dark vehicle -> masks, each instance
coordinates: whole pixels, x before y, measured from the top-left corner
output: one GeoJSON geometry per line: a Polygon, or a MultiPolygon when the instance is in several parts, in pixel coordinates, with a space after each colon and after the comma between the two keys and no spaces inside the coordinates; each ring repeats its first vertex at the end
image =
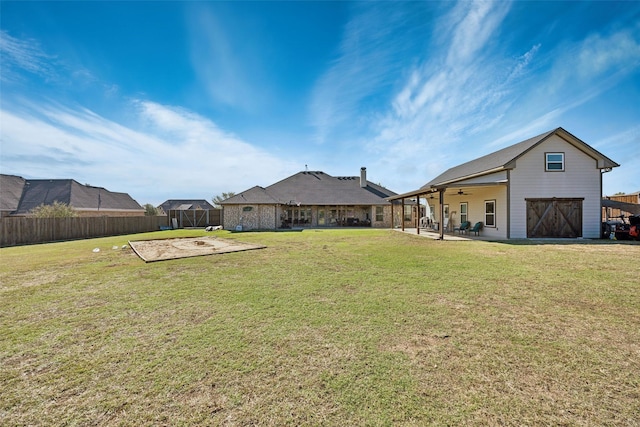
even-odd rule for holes
{"type": "Polygon", "coordinates": [[[629,233],[630,238],[634,238],[636,240],[640,241],[640,215],[633,215],[629,217],[630,228],[629,233]]]}
{"type": "Polygon", "coordinates": [[[603,238],[622,240],[636,240],[640,241],[640,215],[633,215],[626,217],[624,215],[620,215],[618,219],[607,221],[602,224],[602,230],[603,238]]]}

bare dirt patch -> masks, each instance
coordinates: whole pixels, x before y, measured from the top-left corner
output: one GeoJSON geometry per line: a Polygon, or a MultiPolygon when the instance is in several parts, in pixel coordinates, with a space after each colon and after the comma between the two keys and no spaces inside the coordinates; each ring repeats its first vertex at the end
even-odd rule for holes
{"type": "Polygon", "coordinates": [[[182,258],[226,253],[266,248],[265,246],[240,242],[235,240],[212,237],[200,237],[198,238],[184,238],[138,241],[129,241],[130,246],[138,256],[146,262],[150,262],[182,258]]]}

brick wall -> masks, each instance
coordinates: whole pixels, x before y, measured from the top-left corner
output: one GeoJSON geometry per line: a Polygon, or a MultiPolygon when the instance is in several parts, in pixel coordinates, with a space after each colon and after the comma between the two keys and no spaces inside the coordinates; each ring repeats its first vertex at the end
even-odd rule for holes
{"type": "MultiPolygon", "coordinates": [[[[229,230],[235,230],[240,224],[244,230],[271,229],[278,229],[281,225],[281,216],[283,213],[283,207],[274,205],[248,205],[224,205],[223,212],[223,219],[222,224],[224,229],[229,230]]],[[[371,227],[376,228],[391,228],[391,205],[383,206],[383,221],[376,221],[376,211],[375,207],[358,208],[368,212],[371,220],[371,227]]],[[[312,215],[312,220],[309,226],[314,227],[318,227],[318,206],[311,207],[312,215]]]]}
{"type": "Polygon", "coordinates": [[[225,205],[223,209],[223,228],[227,230],[235,230],[240,224],[244,230],[269,229],[273,229],[277,228],[276,219],[280,217],[276,210],[276,205],[225,205]]]}

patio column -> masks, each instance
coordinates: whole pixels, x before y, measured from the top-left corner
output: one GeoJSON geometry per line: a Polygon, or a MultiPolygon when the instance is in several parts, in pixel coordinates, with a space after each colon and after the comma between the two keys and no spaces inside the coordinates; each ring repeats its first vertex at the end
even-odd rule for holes
{"type": "Polygon", "coordinates": [[[439,189],[440,209],[440,227],[439,225],[440,237],[439,235],[440,240],[444,240],[444,193],[445,189],[439,189]]]}
{"type": "Polygon", "coordinates": [[[417,233],[419,236],[420,232],[420,213],[421,215],[420,208],[420,197],[421,196],[417,195],[416,200],[417,200],[416,211],[416,218],[415,220],[417,233]]]}
{"type": "Polygon", "coordinates": [[[404,233],[405,230],[404,223],[405,202],[405,200],[406,199],[402,198],[402,203],[401,220],[401,229],[404,233]]]}

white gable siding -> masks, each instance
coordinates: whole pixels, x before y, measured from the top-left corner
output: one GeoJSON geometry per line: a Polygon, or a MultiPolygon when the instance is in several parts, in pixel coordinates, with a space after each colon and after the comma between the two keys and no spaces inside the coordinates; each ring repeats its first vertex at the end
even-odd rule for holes
{"type": "Polygon", "coordinates": [[[517,160],[515,169],[511,171],[510,179],[511,203],[510,211],[511,219],[511,238],[527,238],[526,221],[526,198],[584,198],[583,205],[583,238],[600,238],[600,201],[601,195],[600,172],[597,168],[596,160],[590,157],[558,136],[553,135],[517,160]],[[563,152],[565,156],[565,172],[545,172],[545,156],[546,152],[563,152]]]}

